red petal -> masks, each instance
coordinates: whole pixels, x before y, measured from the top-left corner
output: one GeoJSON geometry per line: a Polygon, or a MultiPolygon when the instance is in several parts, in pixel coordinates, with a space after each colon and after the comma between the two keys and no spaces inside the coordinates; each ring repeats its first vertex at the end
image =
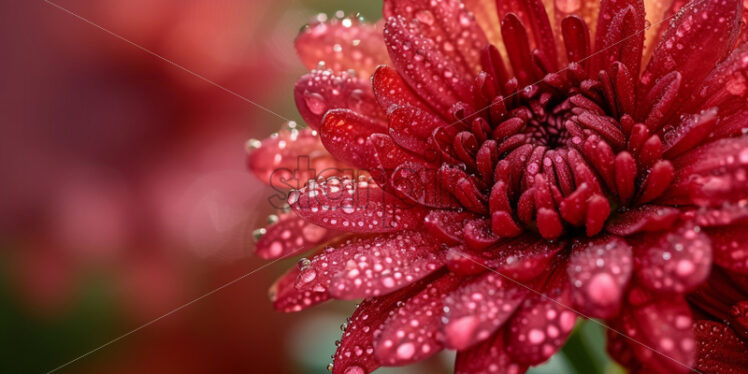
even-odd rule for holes
{"type": "Polygon", "coordinates": [[[397,70],[410,87],[415,89],[416,94],[431,105],[445,118],[451,118],[451,108],[459,101],[472,102],[470,90],[472,78],[462,74],[457,62],[444,55],[434,41],[423,35],[402,17],[390,17],[387,21],[385,28],[385,39],[390,55],[397,70]]]}
{"type": "Polygon", "coordinates": [[[497,272],[520,282],[531,280],[547,272],[550,265],[555,258],[557,253],[566,247],[566,243],[562,241],[557,241],[551,242],[531,234],[524,235],[501,243],[491,250],[484,252],[484,256],[486,265],[497,272]]]}
{"type": "Polygon", "coordinates": [[[694,115],[683,118],[680,123],[671,129],[666,128],[663,137],[664,142],[663,147],[664,152],[663,156],[669,159],[673,158],[687,151],[704,142],[712,131],[718,119],[716,108],[712,108],[694,115]]]}
{"type": "Polygon", "coordinates": [[[485,259],[481,258],[474,250],[465,248],[464,244],[448,248],[446,256],[447,266],[450,272],[457,275],[466,276],[480,274],[484,272],[488,269],[485,259]]]}
{"type": "Polygon", "coordinates": [[[386,116],[376,100],[369,80],[355,77],[348,72],[334,72],[330,70],[314,70],[303,76],[295,85],[294,95],[297,108],[309,127],[317,130],[321,127],[323,117],[328,110],[337,109],[349,109],[378,124],[378,127],[386,127],[386,116]]]}
{"type": "Polygon", "coordinates": [[[706,232],[711,241],[714,261],[717,265],[735,272],[744,274],[748,274],[748,230],[743,226],[729,226],[731,227],[713,228],[706,230],[706,232]]]}
{"type": "Polygon", "coordinates": [[[573,248],[570,261],[567,269],[570,281],[573,286],[572,290],[574,304],[584,315],[595,318],[611,318],[618,313],[625,289],[631,276],[633,264],[631,247],[621,238],[610,236],[577,243],[573,248]]]}
{"type": "Polygon", "coordinates": [[[615,61],[621,61],[631,72],[639,72],[643,49],[645,24],[645,12],[643,0],[632,0],[620,1],[602,0],[600,6],[600,10],[595,38],[595,53],[592,63],[592,73],[596,75],[599,70],[606,70],[615,61]]]}
{"type": "Polygon", "coordinates": [[[683,85],[683,75],[678,71],[671,71],[658,80],[650,90],[639,94],[638,117],[653,133],[659,130],[662,126],[678,108],[679,94],[683,85]]]}
{"type": "Polygon", "coordinates": [[[702,206],[719,206],[729,202],[736,202],[745,198],[748,193],[748,179],[746,175],[748,167],[748,137],[744,136],[740,138],[733,138],[718,140],[701,146],[684,154],[673,161],[675,172],[674,181],[668,190],[660,200],[668,204],[694,204],[702,206]]]}
{"type": "Polygon", "coordinates": [[[365,181],[354,181],[350,179],[333,177],[323,182],[310,181],[308,185],[301,190],[292,192],[289,197],[289,203],[294,211],[300,216],[322,227],[348,232],[371,233],[390,232],[419,227],[422,223],[426,210],[419,206],[412,206],[389,194],[377,186],[365,181]]]}
{"type": "Polygon", "coordinates": [[[433,273],[442,267],[445,262],[443,252],[438,250],[438,244],[418,232],[403,231],[396,233],[372,237],[354,241],[348,248],[353,252],[352,256],[346,258],[345,267],[343,271],[335,277],[330,288],[330,294],[339,299],[353,299],[376,296],[387,294],[409,285],[433,273]]]}
{"type": "MultiPolygon", "coordinates": [[[[697,90],[693,93],[688,108],[703,109],[718,107],[720,117],[725,117],[745,108],[745,104],[748,93],[747,81],[748,73],[748,63],[746,59],[748,55],[748,43],[743,43],[732,52],[727,58],[714,68],[697,90]]],[[[727,126],[728,122],[719,124],[727,126]]]]}
{"type": "Polygon", "coordinates": [[[680,214],[679,210],[671,207],[652,205],[644,205],[618,215],[609,220],[605,230],[611,233],[620,236],[627,236],[641,232],[654,232],[669,229],[676,221],[680,214]]]}
{"type": "Polygon", "coordinates": [[[735,204],[725,203],[722,207],[708,208],[703,208],[691,211],[686,214],[697,226],[708,227],[733,225],[744,225],[748,224],[748,201],[743,200],[735,204]]]}
{"type": "Polygon", "coordinates": [[[577,315],[567,307],[571,303],[570,296],[569,283],[563,271],[559,271],[545,286],[543,295],[535,294],[527,298],[524,304],[512,318],[507,328],[507,350],[517,361],[532,365],[536,365],[545,361],[561,348],[574,328],[577,315]]]}
{"type": "Polygon", "coordinates": [[[642,185],[640,195],[637,200],[637,204],[645,204],[655,199],[663,194],[670,185],[674,177],[674,172],[672,164],[668,161],[660,160],[652,166],[642,185]]]}
{"type": "Polygon", "coordinates": [[[410,162],[406,162],[401,165],[391,174],[390,185],[397,195],[414,203],[431,208],[444,209],[461,207],[449,191],[443,186],[437,169],[428,165],[410,162]]]}
{"type": "Polygon", "coordinates": [[[380,334],[375,338],[375,356],[380,363],[385,366],[399,366],[423,360],[437,353],[443,349],[443,345],[439,337],[443,307],[443,297],[460,284],[460,278],[449,274],[428,284],[424,290],[409,299],[392,314],[384,324],[380,334]]]}
{"type": "Polygon", "coordinates": [[[444,300],[445,310],[444,328],[445,338],[445,346],[452,349],[462,350],[488,338],[508,319],[527,294],[527,290],[521,287],[497,274],[489,272],[462,286],[452,293],[444,300]]]}
{"type": "Polygon", "coordinates": [[[257,241],[255,253],[261,258],[270,260],[292,256],[298,253],[312,249],[319,244],[325,242],[338,235],[339,231],[329,230],[311,223],[293,213],[289,213],[280,215],[279,220],[275,223],[267,227],[265,234],[257,241]]]}
{"type": "Polygon", "coordinates": [[[439,118],[427,112],[413,107],[405,106],[403,107],[396,107],[390,111],[389,118],[389,134],[398,145],[422,156],[427,156],[427,153],[430,149],[427,143],[428,139],[436,128],[449,125],[439,118]]]}
{"type": "Polygon", "coordinates": [[[620,199],[623,204],[628,204],[635,191],[635,184],[637,172],[636,162],[629,152],[624,151],[618,154],[615,161],[615,172],[616,188],[620,199]]]}
{"type": "Polygon", "coordinates": [[[374,356],[374,336],[379,330],[391,312],[396,308],[398,303],[410,297],[418,292],[424,287],[421,283],[383,297],[366,299],[358,307],[350,318],[342,337],[340,344],[334,355],[332,374],[365,374],[373,371],[380,367],[380,363],[374,356]]]}
{"type": "Polygon", "coordinates": [[[384,0],[384,17],[399,16],[414,24],[418,34],[439,43],[439,51],[444,54],[447,60],[453,61],[463,74],[471,80],[475,77],[471,76],[480,70],[480,52],[488,43],[483,31],[478,25],[474,17],[459,0],[447,0],[436,2],[412,0],[384,0]]]}
{"type": "Polygon", "coordinates": [[[298,130],[284,130],[268,138],[257,144],[249,144],[254,148],[250,152],[248,159],[249,167],[256,177],[265,183],[279,189],[297,189],[304,185],[308,179],[316,179],[320,173],[316,171],[331,170],[341,170],[347,167],[343,163],[337,160],[326,151],[315,131],[310,129],[298,130]]]}
{"type": "Polygon", "coordinates": [[[712,253],[709,239],[699,228],[684,224],[669,232],[658,235],[645,234],[632,240],[631,243],[634,248],[637,276],[643,285],[654,291],[683,293],[692,290],[702,282],[709,274],[712,262],[712,253]]]}
{"type": "Polygon", "coordinates": [[[519,374],[523,373],[527,370],[527,366],[517,362],[507,353],[503,330],[500,330],[490,338],[469,349],[458,351],[454,370],[455,374],[519,374]]]}
{"type": "Polygon", "coordinates": [[[357,72],[359,78],[368,78],[378,65],[390,63],[383,38],[381,25],[363,23],[353,17],[342,20],[332,19],[327,22],[314,23],[305,28],[296,39],[295,44],[298,53],[305,66],[309,69],[315,69],[322,61],[329,68],[339,72],[351,69],[357,72]]]}
{"type": "Polygon", "coordinates": [[[381,134],[372,134],[367,141],[367,147],[371,146],[375,149],[376,168],[388,172],[395,169],[405,163],[412,162],[424,165],[430,165],[427,161],[397,145],[389,135],[381,134]]]}
{"type": "Polygon", "coordinates": [[[658,298],[646,304],[630,308],[623,316],[624,332],[629,339],[629,345],[633,350],[636,357],[647,366],[659,373],[689,373],[695,360],[696,352],[696,344],[692,328],[692,317],[687,303],[681,299],[666,299],[658,298]]]}
{"type": "Polygon", "coordinates": [[[372,86],[376,97],[382,108],[384,108],[388,111],[395,106],[407,106],[414,107],[426,112],[431,112],[431,110],[407,85],[395,69],[389,66],[379,66],[372,77],[372,86]]]}
{"type": "Polygon", "coordinates": [[[735,113],[731,115],[720,116],[711,137],[717,139],[727,137],[733,137],[743,135],[746,127],[748,129],[748,108],[743,108],[741,109],[736,109],[735,113]]]}
{"type": "Polygon", "coordinates": [[[360,249],[358,245],[365,239],[363,238],[355,238],[351,239],[342,239],[329,245],[323,250],[315,254],[310,260],[304,259],[300,260],[298,266],[298,275],[295,279],[294,286],[298,293],[310,292],[313,294],[323,294],[329,297],[328,291],[333,278],[343,271],[347,260],[353,257],[360,249]]]}
{"type": "Polygon", "coordinates": [[[675,104],[676,108],[687,99],[689,95],[714,67],[721,60],[725,57],[734,43],[740,19],[740,0],[709,0],[699,3],[694,3],[687,6],[670,22],[670,26],[660,39],[660,43],[656,49],[641,79],[641,88],[639,92],[645,92],[651,87],[662,77],[676,69],[682,74],[683,78],[675,104]]]}
{"type": "Polygon", "coordinates": [[[543,1],[539,0],[505,0],[497,2],[498,8],[499,19],[504,20],[508,13],[513,13],[518,16],[523,25],[529,28],[528,33],[531,37],[529,39],[531,50],[539,49],[546,58],[552,73],[557,69],[558,57],[556,47],[556,40],[554,37],[550,21],[544,5],[543,1]]]}
{"type": "Polygon", "coordinates": [[[496,234],[502,237],[508,238],[515,237],[522,233],[522,228],[515,221],[510,214],[505,211],[494,211],[492,214],[492,231],[496,234]]]}
{"type": "Polygon", "coordinates": [[[585,223],[587,236],[592,237],[602,231],[604,225],[611,211],[610,202],[601,195],[595,194],[587,201],[587,209],[585,223]]]}
{"type": "Polygon", "coordinates": [[[591,193],[590,189],[587,183],[581,183],[575,191],[564,198],[559,205],[559,210],[565,221],[578,226],[584,223],[587,211],[587,200],[591,193]]]}
{"type": "Polygon", "coordinates": [[[326,289],[298,289],[294,286],[300,273],[299,267],[294,267],[276,281],[270,289],[269,293],[271,301],[275,309],[285,313],[292,312],[297,312],[325,301],[329,300],[330,296],[326,289]]]}
{"type": "Polygon", "coordinates": [[[695,322],[693,328],[698,345],[698,354],[695,365],[695,369],[705,373],[737,374],[745,373],[745,368],[748,367],[748,346],[740,339],[735,335],[734,331],[727,326],[713,321],[700,320],[695,322]]]}
{"type": "Polygon", "coordinates": [[[424,220],[424,226],[432,236],[433,234],[437,240],[449,245],[456,245],[462,243],[464,223],[467,219],[475,217],[472,213],[442,210],[433,210],[428,213],[424,220]]]}
{"type": "Polygon", "coordinates": [[[504,42],[504,45],[508,53],[508,57],[516,78],[522,85],[530,84],[542,77],[543,72],[533,63],[530,46],[530,42],[525,25],[515,13],[509,12],[501,20],[502,37],[504,42]]]}
{"type": "Polygon", "coordinates": [[[330,111],[325,115],[320,133],[320,137],[326,149],[338,159],[345,161],[358,168],[363,169],[368,169],[372,167],[371,155],[374,150],[366,142],[369,136],[376,133],[382,133],[386,131],[386,127],[377,121],[346,109],[337,109],[330,111]]]}
{"type": "Polygon", "coordinates": [[[590,55],[590,37],[587,23],[577,16],[575,15],[565,17],[561,23],[564,44],[566,48],[568,62],[577,62],[582,61],[582,63],[585,67],[589,64],[584,60],[590,55]]]}
{"type": "Polygon", "coordinates": [[[467,220],[463,229],[463,235],[465,244],[470,248],[474,250],[482,250],[498,242],[500,238],[493,233],[491,229],[491,221],[483,218],[477,218],[475,219],[467,220]]]}

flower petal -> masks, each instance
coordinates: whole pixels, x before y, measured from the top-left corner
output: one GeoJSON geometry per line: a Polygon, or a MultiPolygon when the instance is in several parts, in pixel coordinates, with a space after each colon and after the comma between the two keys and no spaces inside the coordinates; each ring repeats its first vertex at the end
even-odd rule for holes
{"type": "Polygon", "coordinates": [[[374,356],[374,336],[379,330],[389,315],[396,307],[399,302],[410,297],[418,292],[423,288],[423,284],[416,285],[382,297],[365,299],[357,308],[349,320],[341,339],[340,344],[333,357],[332,374],[364,374],[369,373],[379,368],[380,364],[374,356]]]}
{"type": "Polygon", "coordinates": [[[684,215],[690,219],[693,220],[694,224],[704,227],[710,227],[734,225],[744,225],[748,224],[748,201],[743,200],[736,203],[725,203],[722,207],[706,208],[701,208],[690,211],[684,215]]]}
{"type": "MultiPolygon", "coordinates": [[[[741,109],[745,109],[746,98],[748,97],[748,41],[737,47],[726,59],[718,64],[705,79],[698,89],[693,92],[689,106],[695,110],[702,110],[717,106],[720,117],[725,118],[741,109]]],[[[728,126],[728,122],[717,126],[717,131],[720,132],[720,126],[728,126]]]]}
{"type": "Polygon", "coordinates": [[[431,105],[439,113],[445,118],[451,118],[451,109],[458,101],[472,102],[471,85],[471,76],[465,76],[457,62],[444,55],[434,41],[423,35],[410,23],[401,17],[389,17],[385,27],[385,41],[394,65],[404,80],[410,87],[415,89],[416,94],[431,105]]]}
{"type": "Polygon", "coordinates": [[[443,350],[443,345],[439,337],[443,307],[443,299],[445,295],[459,285],[461,279],[451,274],[447,274],[426,286],[421,292],[406,301],[392,313],[384,324],[380,334],[375,338],[375,356],[380,363],[385,366],[399,366],[423,360],[443,350]]]}
{"type": "Polygon", "coordinates": [[[328,110],[337,109],[349,109],[357,113],[375,123],[382,128],[386,127],[386,116],[376,100],[369,80],[357,77],[348,72],[334,72],[330,70],[313,70],[304,76],[295,84],[294,96],[297,108],[310,128],[319,129],[322,125],[323,117],[328,110]]]}
{"type": "Polygon", "coordinates": [[[401,77],[395,69],[389,66],[379,66],[372,77],[372,84],[375,96],[382,107],[389,111],[392,107],[405,106],[414,107],[426,112],[431,112],[430,107],[420,99],[401,77]]]}
{"type": "Polygon", "coordinates": [[[300,130],[292,129],[282,131],[260,142],[251,141],[249,145],[251,148],[248,159],[249,168],[259,180],[278,189],[296,189],[301,187],[310,179],[316,179],[318,175],[317,171],[326,170],[342,170],[347,166],[336,159],[326,151],[315,131],[311,129],[300,130]]]}
{"type": "Polygon", "coordinates": [[[610,318],[616,315],[620,308],[625,289],[631,276],[633,266],[631,246],[622,239],[614,236],[609,236],[578,243],[573,247],[570,261],[567,269],[572,288],[572,294],[575,308],[591,318],[610,318]]]}
{"type": "Polygon", "coordinates": [[[444,265],[445,261],[443,252],[438,250],[438,244],[422,233],[410,231],[401,231],[396,233],[355,240],[349,247],[354,254],[346,259],[344,270],[335,277],[330,288],[330,294],[339,299],[353,299],[376,296],[387,294],[409,285],[437,271],[444,265]]]}
{"type": "Polygon", "coordinates": [[[319,244],[331,239],[340,233],[334,230],[330,230],[311,223],[293,213],[279,215],[279,220],[266,228],[264,235],[257,241],[255,253],[261,258],[269,260],[288,257],[292,256],[298,253],[312,249],[319,244]]]}
{"type": "Polygon", "coordinates": [[[695,369],[705,373],[737,374],[744,373],[747,366],[748,368],[748,346],[740,339],[736,335],[733,330],[727,326],[717,322],[704,320],[699,320],[695,322],[693,327],[698,345],[698,354],[695,365],[695,369]]]}
{"type": "Polygon", "coordinates": [[[673,299],[657,298],[640,306],[633,306],[623,314],[624,332],[629,339],[629,345],[637,358],[646,366],[659,373],[689,373],[695,360],[696,352],[696,344],[692,328],[692,317],[687,303],[682,299],[677,298],[673,299]]]}
{"type": "Polygon", "coordinates": [[[555,72],[559,61],[556,46],[556,42],[546,8],[542,0],[503,0],[497,2],[499,19],[503,21],[508,13],[514,13],[528,30],[529,42],[530,49],[539,51],[552,71],[548,73],[555,72]]]}
{"type": "Polygon", "coordinates": [[[569,282],[562,269],[557,272],[545,286],[543,295],[535,294],[527,298],[524,303],[512,318],[507,328],[507,350],[517,361],[531,365],[536,365],[547,360],[562,347],[574,328],[577,316],[573,311],[568,308],[571,302],[569,282]]]}
{"type": "Polygon", "coordinates": [[[669,129],[666,127],[662,137],[664,141],[663,148],[663,156],[669,160],[705,142],[708,138],[719,118],[717,108],[711,108],[702,111],[694,115],[682,117],[680,123],[669,129]]]}
{"type": "Polygon", "coordinates": [[[637,277],[643,285],[654,291],[683,293],[692,290],[705,280],[709,273],[712,262],[712,252],[709,238],[700,229],[689,224],[684,224],[660,235],[643,235],[629,240],[634,249],[636,272],[637,277]]]}
{"type": "Polygon", "coordinates": [[[727,226],[729,227],[711,228],[705,231],[711,241],[714,261],[717,265],[735,272],[743,274],[748,274],[748,230],[743,226],[727,226]]]}
{"type": "Polygon", "coordinates": [[[503,325],[528,294],[527,290],[495,273],[488,272],[463,285],[446,297],[444,301],[445,309],[444,326],[445,346],[452,349],[464,350],[488,338],[503,325]]]}
{"type": "Polygon", "coordinates": [[[329,293],[324,289],[298,289],[294,286],[301,271],[298,267],[293,267],[273,284],[270,289],[269,294],[273,307],[277,310],[285,313],[292,312],[297,312],[326,301],[330,299],[329,293]]]}
{"type": "Polygon", "coordinates": [[[289,203],[292,209],[301,217],[324,228],[348,232],[367,233],[377,233],[390,232],[420,227],[427,210],[419,206],[407,204],[401,200],[387,193],[379,187],[366,181],[355,181],[351,179],[334,177],[322,182],[311,181],[302,189],[291,193],[289,197],[289,203]]]}
{"type": "MultiPolygon", "coordinates": [[[[698,86],[716,64],[728,54],[737,36],[735,32],[739,27],[741,2],[737,0],[707,0],[702,2],[694,2],[684,6],[664,33],[640,81],[640,93],[646,93],[658,80],[676,69],[682,74],[683,78],[674,108],[679,107],[698,86]]],[[[645,104],[640,102],[640,107],[645,104]]]]}
{"type": "Polygon", "coordinates": [[[371,153],[375,152],[366,141],[371,134],[386,132],[386,125],[370,118],[346,109],[337,109],[326,112],[320,132],[320,138],[326,149],[338,159],[345,161],[360,169],[369,169],[373,166],[371,153]]]}
{"type": "Polygon", "coordinates": [[[654,232],[668,229],[674,225],[680,214],[679,210],[671,207],[652,205],[644,205],[618,215],[609,220],[606,226],[606,230],[611,233],[620,236],[627,236],[641,232],[654,232]]]}
{"type": "Polygon", "coordinates": [[[488,269],[485,264],[485,260],[478,255],[474,250],[468,249],[463,245],[456,245],[447,249],[446,257],[447,267],[451,273],[463,276],[477,275],[483,273],[488,269]]]}
{"type": "Polygon", "coordinates": [[[445,210],[433,210],[428,213],[424,220],[424,227],[428,230],[430,234],[435,236],[436,239],[449,245],[454,245],[461,244],[463,234],[464,222],[476,216],[471,213],[445,210]]]}
{"type": "Polygon", "coordinates": [[[334,277],[344,271],[347,260],[353,257],[360,249],[359,245],[365,238],[344,238],[328,245],[322,250],[316,253],[311,259],[303,259],[299,260],[297,277],[295,279],[294,286],[298,292],[312,292],[315,294],[324,294],[329,296],[328,291],[334,277]]]}
{"type": "Polygon", "coordinates": [[[463,230],[463,238],[466,245],[473,250],[482,250],[498,242],[500,238],[493,233],[491,229],[491,222],[489,219],[481,218],[466,220],[463,230]]]}
{"type": "Polygon", "coordinates": [[[644,42],[645,18],[645,8],[642,0],[601,0],[600,10],[595,37],[595,52],[592,63],[592,73],[596,75],[598,71],[608,69],[614,61],[620,61],[632,72],[639,72],[644,42]]]}
{"type": "Polygon", "coordinates": [[[486,266],[505,276],[509,277],[517,281],[524,282],[535,278],[546,272],[549,266],[556,257],[556,254],[566,247],[566,243],[562,241],[557,241],[551,242],[531,234],[526,234],[516,238],[502,242],[494,248],[484,252],[483,255],[486,266]]]}
{"type": "Polygon", "coordinates": [[[516,362],[507,352],[503,330],[500,330],[491,337],[469,349],[458,351],[454,370],[455,374],[518,374],[523,373],[527,370],[527,366],[516,362]]]}
{"type": "Polygon", "coordinates": [[[447,126],[448,124],[428,112],[409,106],[402,106],[392,109],[388,115],[389,121],[389,133],[395,142],[402,147],[420,155],[428,157],[427,152],[431,151],[427,141],[430,137],[436,128],[447,126]]]}
{"type": "Polygon", "coordinates": [[[480,52],[488,43],[483,31],[479,26],[474,16],[463,4],[460,0],[427,1],[411,0],[384,0],[384,17],[399,16],[414,24],[418,34],[439,43],[439,51],[449,60],[454,62],[462,75],[471,80],[480,69],[480,52]]]}
{"type": "Polygon", "coordinates": [[[675,171],[674,180],[666,193],[659,199],[662,203],[682,205],[718,206],[731,202],[736,202],[745,198],[748,193],[748,179],[745,175],[748,171],[748,135],[738,138],[731,138],[718,140],[698,147],[673,160],[675,171]]]}
{"type": "Polygon", "coordinates": [[[302,30],[295,42],[296,49],[304,65],[310,70],[315,68],[322,62],[326,67],[338,72],[345,71],[351,69],[357,72],[359,78],[368,78],[378,65],[390,63],[383,38],[381,24],[372,24],[361,22],[354,17],[342,19],[332,19],[326,22],[319,22],[311,24],[302,30]]]}
{"type": "Polygon", "coordinates": [[[421,163],[405,162],[396,168],[391,176],[390,185],[397,196],[401,197],[411,202],[431,208],[439,209],[460,208],[461,206],[449,191],[443,187],[442,182],[439,177],[438,169],[421,163]]]}

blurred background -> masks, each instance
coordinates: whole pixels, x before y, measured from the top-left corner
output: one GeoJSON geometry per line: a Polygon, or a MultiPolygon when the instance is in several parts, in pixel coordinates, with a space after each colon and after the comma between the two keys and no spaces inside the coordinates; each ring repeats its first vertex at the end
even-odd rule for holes
{"type": "MultiPolygon", "coordinates": [[[[319,13],[358,13],[373,21],[381,13],[381,1],[273,0],[50,0],[76,15],[42,1],[0,1],[0,37],[4,50],[0,59],[0,314],[0,373],[47,373],[265,264],[252,255],[252,230],[262,226],[271,209],[265,198],[272,193],[246,172],[244,144],[248,138],[263,138],[276,130],[285,121],[181,69],[176,64],[290,119],[300,120],[292,99],[293,82],[304,73],[291,44],[301,26],[319,13]],[[166,58],[168,62],[144,51],[139,46],[166,58]]],[[[350,303],[327,304],[301,314],[276,314],[266,297],[268,287],[292,262],[271,265],[59,369],[69,373],[205,373],[324,373],[340,333],[339,326],[354,308],[350,303]]],[[[536,373],[589,373],[609,371],[611,366],[603,353],[601,329],[586,323],[561,354],[536,373]]],[[[381,371],[385,373],[450,373],[450,355],[443,355],[417,366],[381,371]]]]}

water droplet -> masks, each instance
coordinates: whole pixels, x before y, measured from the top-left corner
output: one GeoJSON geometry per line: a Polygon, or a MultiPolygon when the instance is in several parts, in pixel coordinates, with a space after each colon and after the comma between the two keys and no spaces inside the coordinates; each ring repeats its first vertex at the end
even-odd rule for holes
{"type": "Polygon", "coordinates": [[[322,115],[326,111],[327,105],[323,96],[317,93],[310,93],[306,92],[304,96],[305,103],[307,107],[313,114],[318,115],[322,115]]]}
{"type": "Polygon", "coordinates": [[[413,343],[408,342],[403,344],[402,344],[397,348],[396,353],[396,354],[399,359],[406,360],[410,359],[414,355],[415,351],[415,347],[413,343]]]}
{"type": "Polygon", "coordinates": [[[423,10],[416,12],[415,16],[417,20],[425,24],[431,26],[434,22],[434,16],[432,12],[428,10],[423,10]]]}

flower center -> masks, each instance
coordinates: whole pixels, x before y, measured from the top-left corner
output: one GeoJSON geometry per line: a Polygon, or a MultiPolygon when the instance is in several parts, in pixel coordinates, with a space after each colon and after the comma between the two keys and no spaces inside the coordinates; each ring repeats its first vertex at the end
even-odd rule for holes
{"type": "Polygon", "coordinates": [[[520,89],[517,78],[508,79],[503,86],[479,87],[478,91],[484,93],[484,101],[491,103],[488,110],[464,110],[468,106],[457,104],[453,110],[457,123],[441,129],[433,136],[442,155],[438,183],[451,194],[461,208],[487,218],[490,222],[483,237],[514,237],[529,229],[550,240],[581,230],[591,237],[600,232],[614,209],[631,207],[651,201],[664,191],[670,182],[671,164],[661,161],[662,149],[658,136],[650,136],[644,124],[636,124],[632,117],[623,113],[621,101],[611,90],[604,89],[611,86],[603,71],[598,79],[593,79],[575,63],[565,74],[548,73],[543,80],[520,89]],[[649,175],[641,176],[640,170],[649,170],[649,175]]]}

